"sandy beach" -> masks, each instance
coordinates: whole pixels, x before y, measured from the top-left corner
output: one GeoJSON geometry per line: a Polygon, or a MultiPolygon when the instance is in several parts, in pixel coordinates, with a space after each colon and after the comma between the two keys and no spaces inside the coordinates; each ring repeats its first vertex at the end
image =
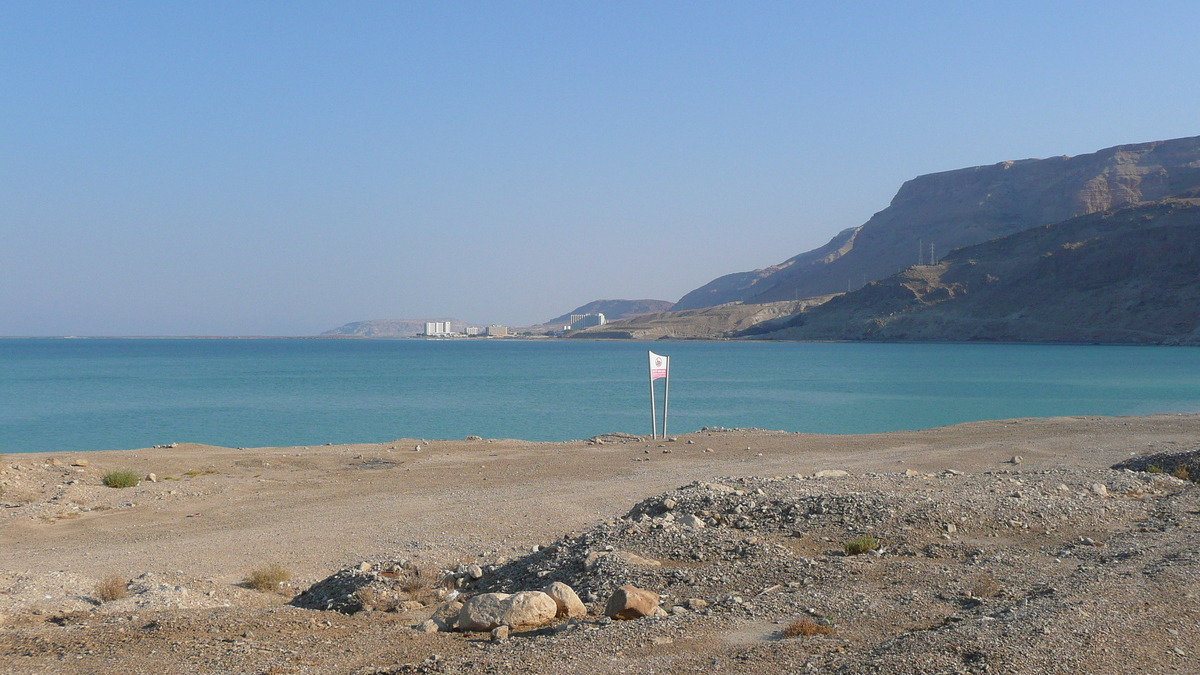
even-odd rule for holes
{"type": "MultiPolygon", "coordinates": [[[[857,561],[834,559],[840,538],[866,526],[887,545],[858,590],[831,580],[822,597],[858,592],[874,595],[909,578],[915,589],[939,562],[918,544],[970,543],[985,552],[965,556],[976,565],[1011,549],[1011,589],[988,604],[1025,607],[1049,549],[1127,535],[1168,508],[1161,502],[1173,499],[1171,543],[1197,536],[1194,482],[1113,471],[1112,464],[1140,455],[1198,449],[1200,415],[1160,415],[1143,417],[1026,419],[972,423],[937,429],[859,436],[823,436],[756,430],[708,430],[660,440],[618,436],[561,444],[488,439],[454,441],[402,439],[384,444],[236,449],[181,443],[174,447],[82,453],[8,454],[0,462],[0,668],[6,672],[380,672],[494,672],[529,669],[539,672],[691,672],[702,666],[736,673],[795,668],[815,672],[874,672],[897,628],[846,625],[833,637],[780,639],[778,628],[814,599],[771,602],[750,613],[719,611],[731,591],[701,577],[683,591],[653,588],[659,594],[707,595],[708,615],[682,610],[666,619],[600,624],[596,613],[573,630],[541,630],[503,642],[482,642],[478,634],[412,629],[438,611],[436,603],[412,612],[366,611],[351,615],[286,606],[289,597],[341,569],[369,561],[403,560],[447,570],[472,562],[497,571],[463,588],[462,596],[516,582],[510,571],[539,546],[566,557],[580,537],[619,537],[662,566],[691,570],[714,562],[688,559],[688,550],[733,551],[714,539],[664,550],[653,537],[687,535],[670,523],[628,516],[637,503],[677,489],[680,504],[696,497],[700,484],[755,481],[761,504],[800,503],[816,494],[874,495],[898,514],[913,513],[913,500],[945,499],[967,513],[992,498],[1027,503],[1026,490],[1047,501],[1025,518],[1042,517],[1068,496],[1083,505],[1058,525],[1008,528],[1000,539],[985,518],[931,524],[926,532],[911,517],[869,523],[870,514],[812,529],[825,537],[802,546],[806,521],[787,508],[764,523],[706,527],[703,535],[772,542],[780,549],[762,552],[779,579],[762,579],[773,595],[823,589],[820,574],[787,572],[797,555],[815,568],[857,561]],[[250,570],[276,562],[294,574],[285,593],[264,593],[239,586],[250,570]],[[96,582],[110,574],[132,581],[130,598],[100,604],[93,598],[96,582]],[[127,468],[145,477],[137,487],[114,489],[101,484],[105,471],[127,468]],[[998,480],[1030,483],[1017,498],[992,489],[998,480]],[[644,631],[667,622],[679,623],[669,643],[644,631]],[[567,641],[585,630],[589,648],[573,656],[567,641]],[[812,478],[824,470],[846,471],[846,477],[812,478]],[[1105,494],[1087,492],[1096,483],[1110,485],[1105,494]]],[[[1127,672],[1130,665],[1148,672],[1195,672],[1198,562],[1193,552],[1174,563],[1186,584],[1153,602],[1192,621],[1164,633],[1140,620],[1123,635],[1075,654],[1091,664],[1083,672],[1127,672]],[[1120,651],[1141,630],[1153,630],[1163,649],[1120,651]]],[[[1020,661],[1002,651],[973,661],[955,656],[960,672],[1010,672],[1020,661]]],[[[1116,612],[1110,586],[1095,582],[1092,613],[1116,612]]],[[[730,554],[735,576],[763,574],[735,567],[750,554],[730,554]]],[[[943,620],[949,611],[927,598],[930,618],[943,620]]],[[[927,672],[946,672],[933,645],[927,672]]],[[[632,570],[628,578],[664,585],[663,579],[632,570]]],[[[1064,672],[1036,659],[1028,672],[1064,672]]],[[[993,611],[982,625],[1010,625],[993,611]]],[[[902,602],[893,597],[879,613],[894,612],[902,602]]],[[[599,597],[589,609],[600,613],[607,598],[599,597]]],[[[580,584],[577,569],[560,570],[580,584]]]]}

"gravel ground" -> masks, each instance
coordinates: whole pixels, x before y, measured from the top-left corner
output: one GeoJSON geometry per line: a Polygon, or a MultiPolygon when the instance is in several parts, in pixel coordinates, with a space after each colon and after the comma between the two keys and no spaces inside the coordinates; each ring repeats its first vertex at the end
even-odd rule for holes
{"type": "Polygon", "coordinates": [[[89,467],[70,467],[75,456],[7,456],[0,464],[0,671],[7,673],[81,672],[396,673],[514,672],[1125,673],[1199,672],[1200,486],[1170,474],[1193,463],[1200,446],[1200,417],[1171,415],[1139,418],[1074,418],[993,422],[924,431],[854,437],[824,437],[749,430],[708,430],[663,443],[624,435],[566,444],[401,441],[373,446],[238,450],[193,446],[87,455],[89,467]],[[555,580],[571,585],[590,608],[588,617],[513,634],[507,641],[452,630],[457,602],[479,592],[537,590],[555,580]],[[658,593],[666,616],[613,622],[601,616],[609,593],[627,582],[658,593]],[[119,491],[98,484],[103,471],[150,457],[159,481],[119,491]],[[239,585],[251,566],[268,560],[282,562],[298,575],[274,593],[239,585]],[[95,585],[111,572],[122,576],[129,597],[100,603],[95,585]],[[820,628],[816,635],[785,637],[785,629],[799,620],[820,628]],[[845,543],[865,536],[873,550],[848,556],[845,543]]]}

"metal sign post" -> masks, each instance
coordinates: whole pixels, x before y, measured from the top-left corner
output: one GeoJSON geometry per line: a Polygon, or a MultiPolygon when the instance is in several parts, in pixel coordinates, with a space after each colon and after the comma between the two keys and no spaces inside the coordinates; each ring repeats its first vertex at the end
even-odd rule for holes
{"type": "Polygon", "coordinates": [[[654,394],[653,358],[655,356],[651,353],[649,369],[649,380],[650,402],[652,417],[652,439],[657,439],[657,431],[656,408],[654,394]]]}
{"type": "Polygon", "coordinates": [[[665,440],[667,436],[667,424],[669,397],[669,380],[670,362],[669,357],[666,357],[666,365],[667,371],[664,380],[664,413],[662,431],[662,436],[665,440]]]}
{"type": "Polygon", "coordinates": [[[656,354],[648,351],[650,397],[652,417],[652,439],[657,439],[658,427],[656,415],[656,407],[654,391],[654,381],[661,378],[665,380],[664,385],[664,414],[662,430],[662,438],[666,437],[669,390],[669,357],[656,354]]]}

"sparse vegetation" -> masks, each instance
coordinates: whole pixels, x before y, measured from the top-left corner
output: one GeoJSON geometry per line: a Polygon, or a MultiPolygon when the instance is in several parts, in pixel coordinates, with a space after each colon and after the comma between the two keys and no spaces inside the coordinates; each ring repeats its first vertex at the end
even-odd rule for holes
{"type": "Polygon", "coordinates": [[[95,597],[102,603],[106,603],[128,597],[127,582],[117,575],[110,575],[99,582],[94,589],[95,597]]]}
{"type": "Polygon", "coordinates": [[[446,579],[442,577],[440,571],[435,568],[412,564],[405,567],[396,573],[399,588],[412,600],[416,600],[425,603],[436,601],[435,589],[446,584],[446,579]]]}
{"type": "Polygon", "coordinates": [[[1185,480],[1190,480],[1190,473],[1187,467],[1182,464],[1178,464],[1174,470],[1171,475],[1177,478],[1185,480]]]}
{"type": "Polygon", "coordinates": [[[184,476],[192,477],[196,476],[213,474],[217,471],[209,469],[211,470],[190,470],[183,473],[184,476]]]}
{"type": "Polygon", "coordinates": [[[796,620],[787,625],[783,631],[783,637],[790,638],[800,636],[809,637],[817,635],[831,635],[835,629],[831,626],[805,619],[800,620],[796,620]]]}
{"type": "Polygon", "coordinates": [[[272,563],[263,567],[251,571],[248,577],[244,580],[244,584],[250,588],[262,591],[278,591],[282,589],[284,583],[291,579],[291,574],[287,569],[276,563],[272,563]]]}
{"type": "Polygon", "coordinates": [[[1165,473],[1163,469],[1156,465],[1151,465],[1146,468],[1146,473],[1158,474],[1165,473]]]}
{"type": "Polygon", "coordinates": [[[863,554],[878,548],[880,543],[875,537],[868,535],[863,535],[847,541],[844,545],[845,554],[849,556],[863,554]]]}
{"type": "Polygon", "coordinates": [[[396,598],[380,592],[371,586],[365,586],[358,589],[355,593],[355,597],[364,609],[380,611],[391,611],[395,609],[397,605],[397,600],[396,598]]]}
{"type": "Polygon", "coordinates": [[[104,485],[115,488],[125,488],[137,486],[140,481],[139,474],[127,469],[108,471],[102,478],[104,485]]]}

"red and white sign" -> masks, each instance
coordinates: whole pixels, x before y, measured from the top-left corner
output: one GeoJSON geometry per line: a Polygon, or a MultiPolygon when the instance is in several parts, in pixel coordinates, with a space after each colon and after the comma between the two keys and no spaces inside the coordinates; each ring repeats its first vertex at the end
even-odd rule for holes
{"type": "Polygon", "coordinates": [[[658,355],[652,352],[648,352],[649,356],[650,376],[651,381],[658,379],[667,377],[667,373],[669,364],[669,357],[658,355]]]}

